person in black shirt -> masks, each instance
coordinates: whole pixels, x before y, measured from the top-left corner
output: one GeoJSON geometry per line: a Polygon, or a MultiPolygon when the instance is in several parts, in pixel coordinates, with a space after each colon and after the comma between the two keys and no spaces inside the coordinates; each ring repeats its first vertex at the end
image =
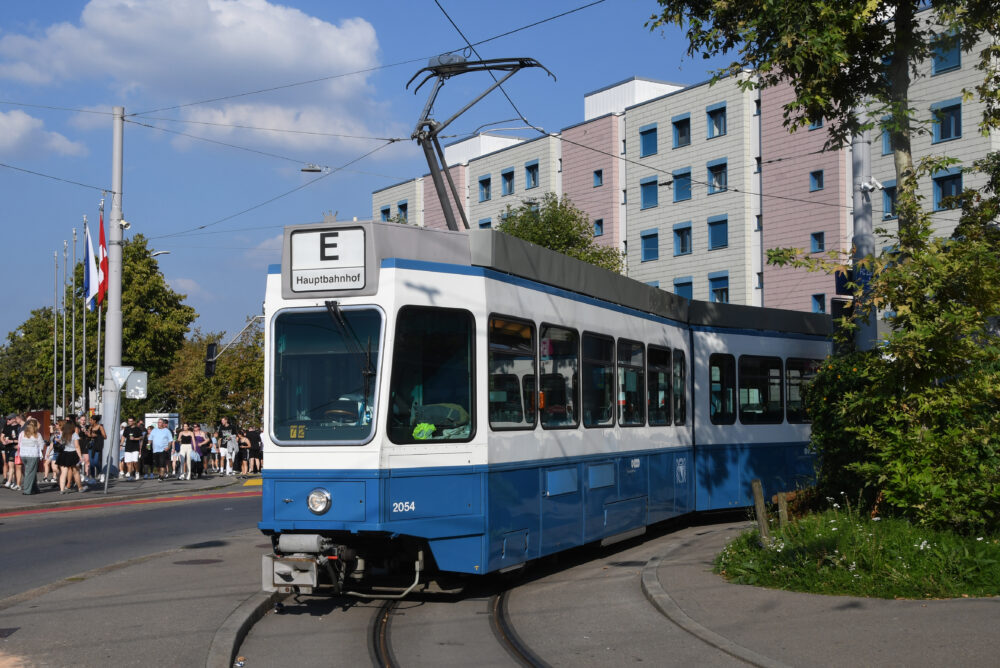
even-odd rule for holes
{"type": "Polygon", "coordinates": [[[134,480],[139,480],[139,459],[142,443],[146,435],[146,430],[141,424],[137,424],[137,419],[129,417],[123,435],[125,439],[125,455],[124,459],[127,470],[125,476],[126,481],[131,476],[134,480]]]}
{"type": "Polygon", "coordinates": [[[251,444],[249,453],[250,459],[250,473],[260,473],[262,469],[262,450],[261,429],[251,429],[245,432],[251,444]]]}
{"type": "Polygon", "coordinates": [[[2,447],[4,483],[4,487],[12,488],[16,485],[15,476],[15,458],[19,429],[16,420],[16,416],[12,414],[7,419],[5,424],[0,432],[0,443],[2,447]]]}

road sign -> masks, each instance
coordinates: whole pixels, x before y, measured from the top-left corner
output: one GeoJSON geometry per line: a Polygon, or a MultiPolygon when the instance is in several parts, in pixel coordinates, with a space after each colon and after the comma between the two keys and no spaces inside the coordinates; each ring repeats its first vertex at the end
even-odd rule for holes
{"type": "Polygon", "coordinates": [[[133,371],[127,378],[125,386],[125,394],[126,398],[135,399],[143,399],[147,397],[147,384],[148,376],[147,372],[137,371],[133,371]]]}

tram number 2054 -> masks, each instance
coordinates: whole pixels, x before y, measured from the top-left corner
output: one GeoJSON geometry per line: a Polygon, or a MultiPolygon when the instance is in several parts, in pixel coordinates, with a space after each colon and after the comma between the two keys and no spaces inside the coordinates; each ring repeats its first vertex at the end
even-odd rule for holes
{"type": "Polygon", "coordinates": [[[398,502],[392,502],[392,512],[395,513],[407,512],[411,512],[415,511],[415,501],[402,501],[398,502]]]}

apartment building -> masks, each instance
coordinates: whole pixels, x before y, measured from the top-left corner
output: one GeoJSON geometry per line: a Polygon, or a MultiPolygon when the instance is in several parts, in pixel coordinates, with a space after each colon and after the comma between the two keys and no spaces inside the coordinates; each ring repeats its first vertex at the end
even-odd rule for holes
{"type": "Polygon", "coordinates": [[[761,305],[761,295],[757,279],[760,269],[760,234],[758,226],[760,181],[755,165],[759,156],[759,132],[756,91],[742,89],[737,78],[729,78],[712,85],[705,83],[684,88],[625,109],[627,240],[628,275],[691,299],[761,305]]]}
{"type": "MultiPolygon", "coordinates": [[[[784,86],[761,91],[763,248],[795,247],[813,254],[825,255],[833,251],[850,256],[853,232],[853,176],[850,148],[821,152],[827,135],[822,118],[791,134],[783,126],[782,105],[792,99],[792,91],[784,86]]],[[[997,136],[983,137],[977,128],[985,105],[980,99],[963,100],[962,90],[972,90],[982,79],[983,73],[976,69],[977,55],[991,40],[985,36],[970,54],[962,54],[958,47],[941,42],[931,58],[920,65],[909,89],[914,116],[911,150],[915,164],[929,156],[955,158],[959,163],[918,178],[918,193],[926,210],[931,211],[932,231],[941,237],[952,234],[960,215],[942,204],[945,197],[959,193],[963,187],[980,187],[986,180],[980,175],[961,173],[961,169],[999,148],[997,136]]],[[[764,306],[827,313],[835,290],[835,278],[819,272],[767,266],[763,268],[764,306]]],[[[883,187],[872,193],[873,221],[881,247],[894,245],[897,230],[895,210],[896,188],[895,166],[888,131],[871,131],[872,174],[883,187]]],[[[924,21],[932,22],[932,12],[925,12],[924,21]]]]}
{"type": "Polygon", "coordinates": [[[385,187],[372,193],[372,220],[387,222],[391,220],[401,220],[411,223],[422,224],[424,204],[424,195],[423,178],[417,178],[385,187]]]}
{"type": "Polygon", "coordinates": [[[468,215],[470,226],[487,228],[499,223],[508,208],[517,208],[523,204],[540,200],[543,193],[551,192],[561,197],[562,184],[560,142],[558,137],[549,135],[530,140],[469,160],[467,169],[469,176],[469,202],[468,215]]]}

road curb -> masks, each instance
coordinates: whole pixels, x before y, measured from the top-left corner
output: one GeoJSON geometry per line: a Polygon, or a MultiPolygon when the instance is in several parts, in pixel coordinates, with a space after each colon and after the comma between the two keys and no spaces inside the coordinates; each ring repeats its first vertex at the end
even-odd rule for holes
{"type": "Polygon", "coordinates": [[[130,493],[115,495],[106,495],[94,488],[70,500],[47,502],[10,508],[0,507],[0,515],[8,513],[20,513],[43,509],[73,508],[81,506],[100,505],[107,503],[175,495],[180,494],[194,494],[212,492],[230,487],[237,486],[237,481],[226,482],[226,483],[194,490],[172,489],[152,492],[130,493]]]}
{"type": "Polygon", "coordinates": [[[206,668],[232,668],[240,646],[254,624],[275,604],[289,595],[279,592],[265,592],[261,591],[248,598],[230,614],[216,632],[213,638],[206,661],[206,668]]]}
{"type": "Polygon", "coordinates": [[[662,562],[674,552],[685,546],[685,543],[677,541],[662,553],[650,559],[644,567],[641,576],[642,591],[646,597],[658,611],[679,627],[711,646],[740,660],[761,668],[791,668],[785,664],[757,653],[732,641],[702,625],[686,614],[663,587],[658,578],[657,572],[662,562]]]}

